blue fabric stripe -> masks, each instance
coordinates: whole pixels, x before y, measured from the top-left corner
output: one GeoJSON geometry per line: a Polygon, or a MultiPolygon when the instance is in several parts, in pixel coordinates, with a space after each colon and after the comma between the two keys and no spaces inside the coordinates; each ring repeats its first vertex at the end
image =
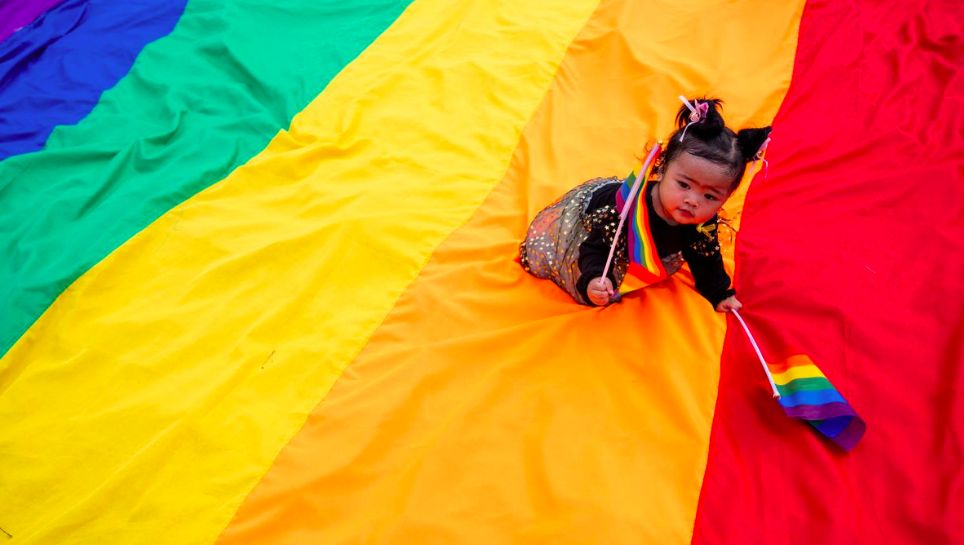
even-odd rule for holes
{"type": "Polygon", "coordinates": [[[807,391],[800,391],[780,398],[780,403],[786,407],[795,407],[801,405],[821,405],[826,403],[841,402],[845,402],[844,398],[835,390],[829,390],[807,391]]]}
{"type": "Polygon", "coordinates": [[[826,420],[810,421],[813,426],[824,435],[829,438],[833,438],[835,437],[848,426],[853,417],[851,416],[841,417],[831,418],[826,420]]]}
{"type": "Polygon", "coordinates": [[[75,124],[91,111],[104,91],[112,87],[126,74],[145,45],[171,32],[184,10],[187,0],[131,0],[122,2],[103,0],[67,0],[0,43],[0,159],[42,149],[55,126],[75,124]]]}

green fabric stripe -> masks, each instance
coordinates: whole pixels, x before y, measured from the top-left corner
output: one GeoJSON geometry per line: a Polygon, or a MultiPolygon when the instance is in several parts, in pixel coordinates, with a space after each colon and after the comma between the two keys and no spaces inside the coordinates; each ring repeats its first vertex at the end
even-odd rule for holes
{"type": "Polygon", "coordinates": [[[4,354],[71,282],[166,211],[219,180],[263,149],[278,131],[288,127],[292,118],[323,90],[330,80],[397,19],[410,1],[376,0],[345,2],[312,0],[269,2],[234,0],[191,0],[173,33],[145,48],[128,75],[104,96],[88,117],[76,126],[56,128],[42,152],[12,157],[0,164],[0,275],[0,354],[4,354]]]}
{"type": "Polygon", "coordinates": [[[835,389],[826,378],[820,377],[807,378],[797,379],[792,381],[786,385],[777,384],[778,390],[781,396],[789,395],[794,392],[807,391],[832,390],[835,389]]]}

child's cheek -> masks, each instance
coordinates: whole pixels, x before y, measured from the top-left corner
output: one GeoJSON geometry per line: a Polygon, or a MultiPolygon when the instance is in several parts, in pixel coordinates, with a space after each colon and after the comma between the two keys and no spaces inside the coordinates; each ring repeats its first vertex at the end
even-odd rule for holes
{"type": "Polygon", "coordinates": [[[708,220],[718,213],[721,207],[720,205],[713,205],[704,208],[699,214],[694,223],[699,224],[704,222],[708,220]]]}

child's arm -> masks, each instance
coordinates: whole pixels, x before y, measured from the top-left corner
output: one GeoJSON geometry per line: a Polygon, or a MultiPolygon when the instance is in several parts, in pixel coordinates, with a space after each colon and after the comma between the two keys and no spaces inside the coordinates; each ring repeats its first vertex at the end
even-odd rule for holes
{"type": "Polygon", "coordinates": [[[727,311],[733,309],[739,309],[741,305],[735,296],[735,291],[731,286],[731,280],[724,267],[714,223],[711,237],[698,233],[696,241],[692,244],[686,246],[682,251],[684,257],[689,264],[695,281],[697,291],[719,311],[727,311]]]}
{"type": "Polygon", "coordinates": [[[604,279],[602,275],[610,249],[610,244],[606,241],[602,228],[597,227],[592,230],[586,240],[580,245],[578,262],[581,275],[576,284],[577,289],[584,299],[598,306],[606,305],[610,302],[614,294],[615,278],[612,266],[604,279]],[[603,291],[608,292],[606,296],[601,295],[603,291]]]}
{"type": "Polygon", "coordinates": [[[613,183],[607,184],[595,190],[591,199],[586,208],[587,213],[600,212],[606,207],[611,207],[612,221],[607,220],[605,214],[596,218],[587,238],[579,247],[578,263],[580,276],[576,283],[576,288],[584,300],[600,307],[610,303],[615,292],[616,280],[612,265],[606,279],[601,277],[610,252],[612,236],[618,221],[618,215],[615,211],[615,196],[621,185],[617,180],[613,179],[613,183]],[[607,228],[610,234],[607,238],[607,228]]]}

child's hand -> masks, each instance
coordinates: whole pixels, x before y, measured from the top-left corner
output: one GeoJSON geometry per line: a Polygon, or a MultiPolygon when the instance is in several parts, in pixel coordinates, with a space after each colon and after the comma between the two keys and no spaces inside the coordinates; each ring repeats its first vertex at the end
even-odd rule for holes
{"type": "Polygon", "coordinates": [[[604,277],[598,277],[591,280],[587,287],[587,294],[591,302],[597,306],[604,306],[609,304],[614,294],[613,286],[610,280],[604,277]]]}
{"type": "Polygon", "coordinates": [[[728,312],[734,310],[739,310],[742,308],[742,304],[735,296],[731,296],[721,301],[716,307],[717,312],[728,312]]]}

